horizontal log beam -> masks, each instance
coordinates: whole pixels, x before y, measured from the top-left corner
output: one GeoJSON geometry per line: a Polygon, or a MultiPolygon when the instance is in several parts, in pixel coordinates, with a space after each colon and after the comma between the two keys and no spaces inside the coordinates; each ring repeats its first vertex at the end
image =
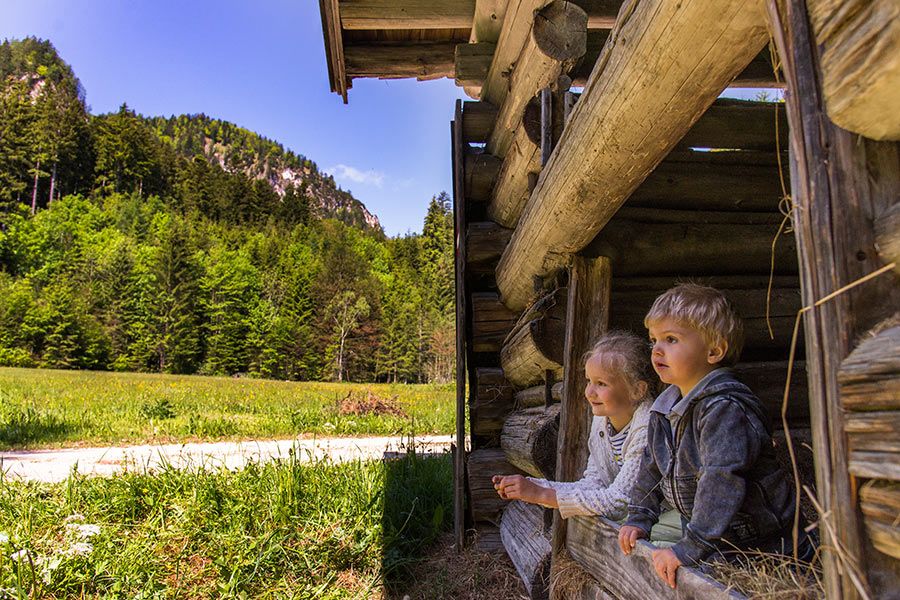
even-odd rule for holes
{"type": "Polygon", "coordinates": [[[487,143],[489,153],[502,157],[506,155],[514,135],[522,120],[526,105],[540,90],[555,83],[561,75],[565,74],[586,51],[587,15],[581,8],[564,0],[556,0],[535,14],[531,34],[525,43],[509,77],[509,90],[500,106],[496,124],[487,143]]]}
{"type": "MultiPolygon", "coordinates": [[[[725,270],[733,274],[759,274],[768,272],[772,259],[772,243],[778,233],[778,225],[773,223],[752,224],[732,223],[652,223],[615,218],[600,233],[582,252],[587,256],[608,256],[612,261],[614,273],[623,276],[660,275],[676,273],[682,276],[714,274],[725,270]]],[[[796,244],[793,236],[782,233],[775,247],[774,260],[775,272],[781,274],[797,273],[796,244]]],[[[501,261],[498,271],[498,282],[504,290],[499,275],[508,264],[501,261]]],[[[510,254],[516,239],[515,235],[503,258],[510,254]]],[[[503,300],[509,306],[509,299],[504,295],[503,300]]]]}
{"type": "Polygon", "coordinates": [[[386,30],[471,28],[475,9],[475,0],[443,0],[436,2],[425,0],[339,0],[341,26],[347,30],[386,30]]]}
{"type": "Polygon", "coordinates": [[[502,512],[509,502],[499,497],[493,486],[492,477],[497,474],[524,474],[508,462],[502,449],[498,448],[488,448],[471,451],[468,456],[466,469],[468,478],[470,505],[473,520],[477,523],[487,522],[499,525],[502,512]]]}
{"type": "Polygon", "coordinates": [[[543,508],[520,501],[514,501],[509,504],[502,517],[500,528],[501,539],[509,557],[523,582],[527,595],[532,600],[543,600],[549,598],[550,572],[550,541],[543,527],[543,508]]]}
{"type": "Polygon", "coordinates": [[[514,228],[531,192],[530,182],[535,181],[541,169],[540,148],[529,136],[524,124],[519,126],[504,159],[492,194],[492,198],[488,208],[488,217],[506,227],[514,228]]]}
{"type": "Polygon", "coordinates": [[[900,114],[897,91],[900,87],[900,4],[894,0],[809,0],[808,4],[811,23],[820,52],[821,78],[825,104],[828,115],[838,126],[876,140],[900,140],[900,114]]]}
{"type": "Polygon", "coordinates": [[[484,202],[489,200],[502,163],[501,160],[489,154],[468,152],[465,159],[465,193],[467,201],[476,202],[484,202]]]}
{"type": "Polygon", "coordinates": [[[563,348],[565,333],[565,309],[566,303],[564,291],[558,290],[543,297],[520,317],[515,329],[510,333],[501,350],[500,359],[506,377],[513,386],[523,388],[545,380],[547,370],[552,372],[554,379],[560,379],[562,374],[563,348]]]}
{"type": "Polygon", "coordinates": [[[415,78],[421,80],[427,80],[454,76],[454,56],[455,44],[440,42],[424,43],[375,43],[344,46],[344,52],[347,76],[354,78],[377,78],[382,79],[415,78]]]}
{"type": "Polygon", "coordinates": [[[900,410],[900,324],[885,329],[874,336],[864,340],[845,358],[838,373],[842,406],[849,411],[871,411],[900,410]]]}
{"type": "Polygon", "coordinates": [[[618,598],[639,598],[643,600],[669,600],[675,597],[686,600],[746,600],[743,596],[726,588],[692,568],[683,566],[677,570],[676,593],[656,575],[650,554],[657,548],[645,540],[639,540],[630,555],[624,555],[618,545],[618,526],[607,520],[599,517],[572,517],[567,520],[567,548],[572,557],[591,575],[618,598]]]}
{"type": "Polygon", "coordinates": [[[487,292],[472,293],[472,339],[474,352],[500,352],[503,342],[514,327],[518,315],[508,310],[500,301],[497,293],[487,292]]]}
{"type": "Polygon", "coordinates": [[[476,369],[475,388],[470,409],[470,423],[472,433],[476,435],[489,436],[498,436],[502,429],[505,418],[514,408],[514,388],[506,381],[502,369],[482,367],[476,369]]]}
{"type": "Polygon", "coordinates": [[[895,272],[900,273],[900,203],[895,203],[893,206],[875,220],[876,246],[879,255],[885,263],[895,263],[895,272]]]}
{"type": "Polygon", "coordinates": [[[848,437],[850,451],[883,452],[891,452],[900,454],[900,411],[890,411],[858,412],[854,411],[846,413],[844,429],[848,437]]]}
{"type": "Polygon", "coordinates": [[[466,88],[467,92],[473,92],[476,96],[480,94],[481,87],[488,73],[496,48],[496,44],[489,42],[482,42],[478,43],[458,44],[455,49],[455,72],[454,79],[457,86],[466,88]]]}
{"type": "Polygon", "coordinates": [[[548,479],[554,479],[556,470],[557,446],[559,430],[559,420],[560,404],[554,404],[547,407],[534,407],[513,412],[508,415],[504,423],[501,435],[501,447],[510,463],[521,470],[533,476],[548,479]]]}
{"type": "Polygon", "coordinates": [[[559,269],[571,254],[584,249],[643,180],[672,149],[727,85],[766,44],[768,37],[759,0],[720,0],[700,2],[666,2],[662,0],[628,0],[580,99],[568,121],[566,130],[543,172],[497,269],[497,281],[504,302],[512,309],[525,308],[533,294],[532,281],[559,269]],[[660,48],[658,40],[665,40],[665,52],[660,48]],[[619,93],[623,89],[633,90],[628,94],[619,93]]]}
{"type": "Polygon", "coordinates": [[[656,208],[687,208],[699,210],[764,211],[776,212],[786,190],[791,189],[786,171],[779,171],[778,164],[764,164],[769,159],[775,159],[772,155],[764,156],[743,152],[676,152],[659,164],[632,194],[629,199],[629,206],[644,206],[656,208]],[[720,154],[728,155],[709,157],[720,154]]]}
{"type": "Polygon", "coordinates": [[[496,120],[497,111],[496,107],[486,102],[466,101],[463,105],[463,141],[466,143],[485,143],[496,120]]]}
{"type": "Polygon", "coordinates": [[[467,259],[470,265],[480,265],[492,268],[501,255],[512,235],[512,230],[503,227],[491,221],[469,223],[466,233],[467,253],[467,259]]]}
{"type": "MultiPolygon", "coordinates": [[[[515,404],[518,409],[544,406],[546,403],[546,385],[540,385],[516,392],[515,397],[515,404]]],[[[551,390],[550,389],[552,402],[560,402],[562,398],[563,386],[563,382],[561,381],[552,385],[551,390]]]]}
{"type": "Polygon", "coordinates": [[[878,479],[888,479],[894,481],[900,481],[900,453],[894,452],[859,451],[850,451],[848,464],[850,473],[859,477],[878,479]]]}

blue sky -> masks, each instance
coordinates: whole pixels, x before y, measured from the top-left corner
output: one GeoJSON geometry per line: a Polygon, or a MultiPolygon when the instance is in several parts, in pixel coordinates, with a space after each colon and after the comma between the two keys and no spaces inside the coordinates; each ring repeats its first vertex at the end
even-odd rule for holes
{"type": "Polygon", "coordinates": [[[329,90],[318,4],[315,0],[0,0],[0,38],[19,38],[30,35],[50,40],[83,83],[93,115],[115,110],[124,102],[144,116],[202,112],[253,130],[315,161],[321,169],[331,171],[343,189],[348,189],[379,217],[388,235],[420,230],[429,199],[441,191],[451,192],[449,124],[456,99],[465,97],[450,79],[429,82],[356,80],[349,94],[349,106],[329,90]]]}

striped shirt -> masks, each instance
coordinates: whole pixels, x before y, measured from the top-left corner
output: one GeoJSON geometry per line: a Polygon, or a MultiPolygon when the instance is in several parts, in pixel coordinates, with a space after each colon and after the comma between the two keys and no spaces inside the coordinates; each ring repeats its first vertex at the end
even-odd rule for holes
{"type": "Polygon", "coordinates": [[[624,462],[624,458],[622,450],[629,432],[631,423],[627,425],[620,431],[617,433],[607,419],[607,432],[609,441],[612,447],[613,457],[616,463],[621,467],[624,462]]]}

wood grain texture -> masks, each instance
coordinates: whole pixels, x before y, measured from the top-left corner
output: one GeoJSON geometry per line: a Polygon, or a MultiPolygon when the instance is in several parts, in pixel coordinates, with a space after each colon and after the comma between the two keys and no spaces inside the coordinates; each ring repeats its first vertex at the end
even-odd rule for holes
{"type": "Polygon", "coordinates": [[[618,526],[608,520],[597,517],[574,517],[567,520],[567,550],[579,564],[617,598],[638,598],[644,600],[669,599],[698,600],[737,600],[745,598],[705,576],[695,569],[683,566],[678,569],[676,589],[669,588],[655,573],[650,556],[654,546],[641,539],[628,557],[622,553],[618,545],[618,526]]]}
{"type": "Polygon", "coordinates": [[[876,480],[868,483],[862,487],[860,492],[861,508],[864,515],[864,521],[870,538],[878,550],[894,558],[900,559],[900,483],[876,480]]]}
{"type": "Polygon", "coordinates": [[[514,408],[514,389],[505,379],[502,369],[485,367],[475,368],[475,378],[476,384],[470,407],[470,418],[472,433],[477,435],[490,436],[498,436],[502,429],[505,418],[514,408]]]}
{"type": "Polygon", "coordinates": [[[493,475],[511,475],[524,473],[508,462],[504,453],[501,448],[486,448],[473,451],[468,455],[467,466],[470,506],[473,522],[478,523],[491,523],[498,526],[503,510],[510,502],[499,497],[493,486],[492,479],[493,475]]]}
{"type": "Polygon", "coordinates": [[[472,324],[472,343],[474,352],[500,352],[502,344],[515,325],[517,315],[505,307],[499,300],[499,296],[492,292],[477,292],[472,294],[471,299],[473,317],[472,324]]]}
{"type": "Polygon", "coordinates": [[[497,269],[497,281],[504,302],[513,309],[526,307],[532,294],[532,279],[554,271],[591,241],[633,191],[680,140],[717,97],[720,91],[750,62],[768,40],[759,0],[629,1],[622,8],[617,23],[557,146],[526,206],[513,238],[497,269]]]}
{"type": "Polygon", "coordinates": [[[560,405],[554,404],[548,407],[536,407],[518,410],[509,414],[504,423],[501,435],[501,446],[510,464],[533,476],[552,480],[556,470],[556,453],[559,430],[559,421],[560,405]]]}
{"type": "Polygon", "coordinates": [[[492,155],[480,152],[468,151],[466,155],[465,190],[467,202],[484,202],[489,200],[502,162],[492,155]]]}
{"type": "Polygon", "coordinates": [[[463,103],[463,138],[466,143],[485,143],[496,119],[497,110],[495,106],[485,102],[467,101],[463,103]]]}
{"type": "MultiPolygon", "coordinates": [[[[523,408],[543,406],[546,404],[546,385],[540,385],[519,391],[515,395],[515,403],[517,408],[523,408]]],[[[561,402],[564,384],[560,381],[552,385],[551,390],[551,397],[554,402],[561,402]]]]}
{"type": "Polygon", "coordinates": [[[341,26],[348,30],[437,29],[472,28],[476,0],[443,0],[436,2],[429,0],[339,0],[341,26]]]}
{"type": "Polygon", "coordinates": [[[817,43],[821,49],[820,61],[823,93],[828,115],[838,126],[876,140],[900,140],[900,11],[900,4],[894,0],[808,0],[810,18],[817,43]]]}
{"type": "Polygon", "coordinates": [[[550,542],[544,531],[543,508],[517,500],[509,504],[502,517],[500,528],[501,538],[507,553],[524,583],[526,591],[532,600],[542,600],[548,598],[550,578],[550,542]]]}
{"type": "Polygon", "coordinates": [[[528,199],[531,190],[529,186],[529,175],[541,173],[540,147],[531,139],[523,122],[518,128],[506,153],[488,208],[488,217],[506,227],[515,228],[521,213],[528,199]]]}
{"type": "Polygon", "coordinates": [[[900,200],[897,203],[890,207],[882,214],[877,216],[875,221],[876,241],[876,246],[879,254],[885,263],[896,262],[895,271],[900,273],[900,200]]]}
{"type": "Polygon", "coordinates": [[[867,411],[900,410],[900,325],[887,329],[861,342],[841,364],[838,377],[843,408],[854,411],[867,411]]]}
{"type": "Polygon", "coordinates": [[[420,80],[428,80],[440,78],[453,78],[455,73],[455,43],[435,42],[431,43],[400,43],[362,44],[348,45],[344,49],[347,76],[355,78],[378,78],[382,79],[413,78],[420,80]]]}

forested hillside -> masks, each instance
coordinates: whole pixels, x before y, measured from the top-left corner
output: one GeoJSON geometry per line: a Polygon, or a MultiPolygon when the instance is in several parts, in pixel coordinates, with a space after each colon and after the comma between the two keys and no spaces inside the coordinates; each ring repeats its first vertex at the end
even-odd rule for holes
{"type": "Polygon", "coordinates": [[[375,217],[309,160],[247,130],[203,115],[143,118],[124,106],[114,114],[91,116],[79,81],[47,41],[28,39],[0,45],[0,365],[249,375],[275,378],[402,381],[445,381],[453,374],[452,223],[446,194],[432,198],[422,234],[386,239],[375,217]]]}

